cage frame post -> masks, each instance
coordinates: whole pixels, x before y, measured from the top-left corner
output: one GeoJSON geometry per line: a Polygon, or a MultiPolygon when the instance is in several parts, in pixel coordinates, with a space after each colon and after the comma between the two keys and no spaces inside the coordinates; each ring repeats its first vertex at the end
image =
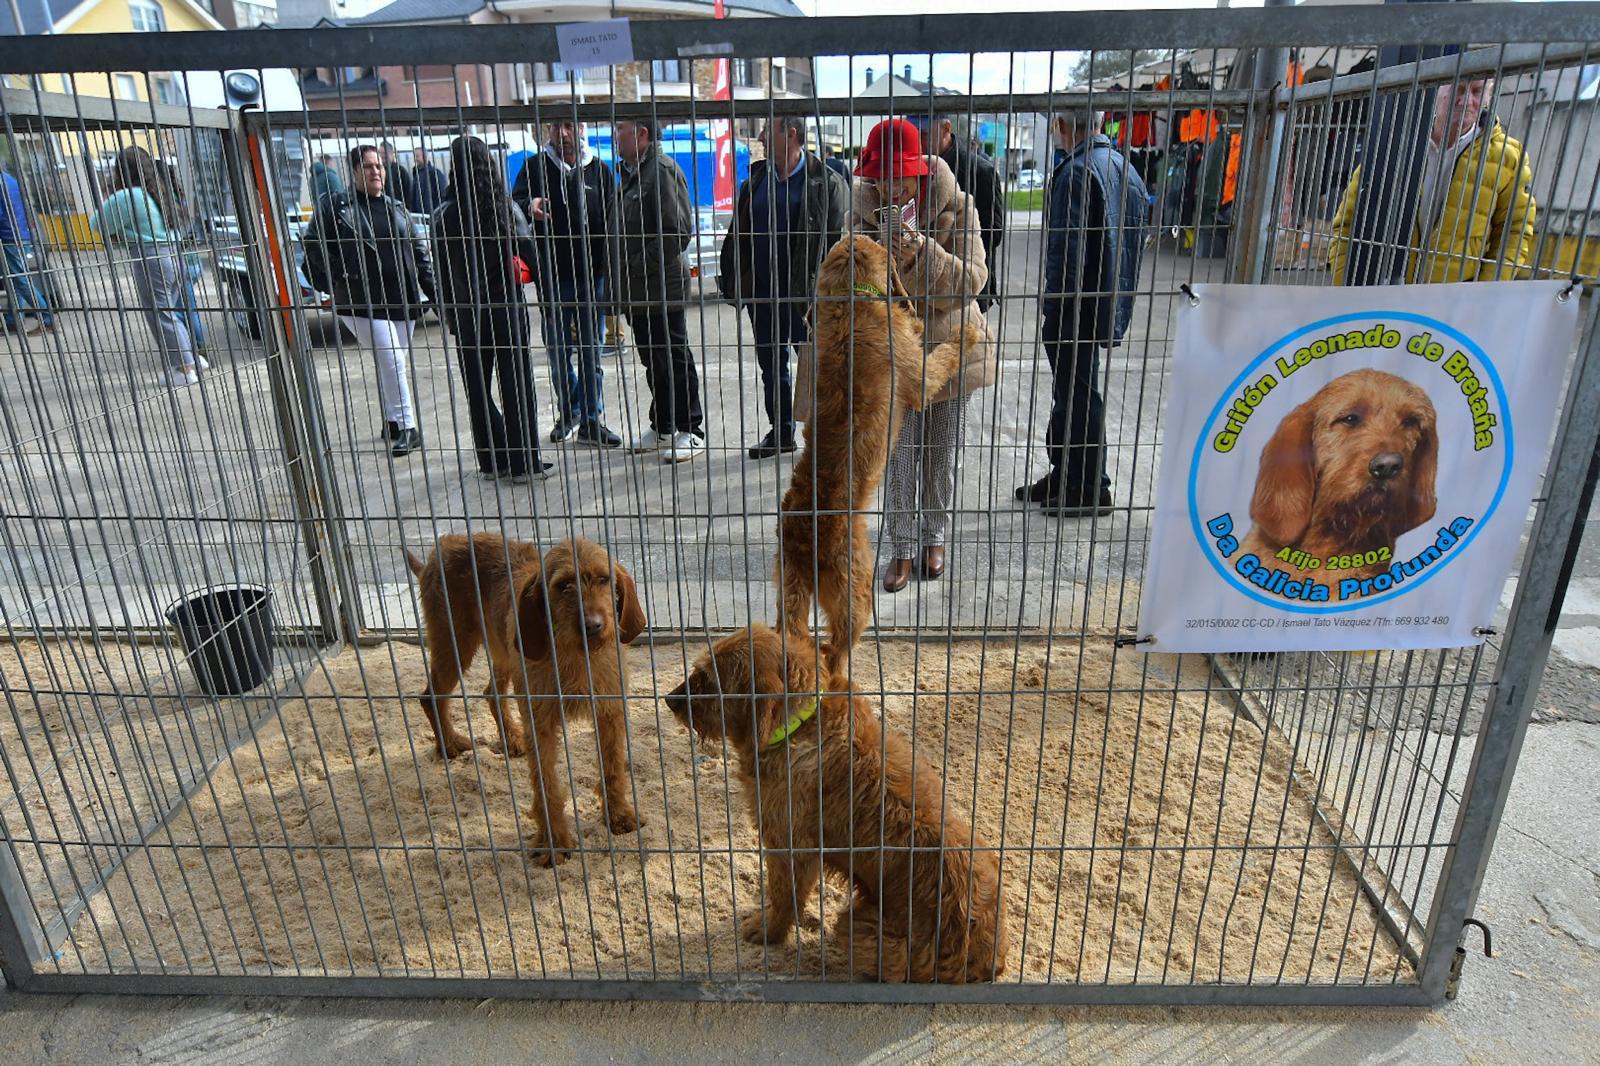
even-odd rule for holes
{"type": "Polygon", "coordinates": [[[322,402],[309,369],[310,347],[303,316],[296,313],[298,295],[289,283],[290,245],[279,230],[280,213],[266,152],[266,131],[249,123],[248,112],[232,111],[234,120],[224,138],[231,180],[235,182],[236,214],[268,351],[266,362],[272,386],[273,406],[320,617],[322,635],[328,640],[353,641],[362,629],[349,543],[339,517],[345,512],[326,458],[331,446],[321,415],[322,402]],[[270,292],[277,305],[265,303],[270,292]],[[251,229],[246,237],[246,215],[251,229]]]}
{"type": "Polygon", "coordinates": [[[1525,565],[1518,571],[1518,584],[1498,662],[1493,692],[1466,780],[1452,845],[1447,849],[1427,924],[1428,943],[1419,977],[1430,1002],[1443,1003],[1456,950],[1476,902],[1499,829],[1580,544],[1600,467],[1600,299],[1589,293],[1590,306],[1582,334],[1568,400],[1544,479],[1549,494],[1535,517],[1523,558],[1560,560],[1559,565],[1525,565]]]}
{"type": "Polygon", "coordinates": [[[1267,249],[1270,245],[1277,189],[1285,156],[1281,150],[1287,123],[1287,110],[1282,95],[1273,87],[1251,90],[1258,94],[1251,120],[1241,136],[1241,171],[1245,176],[1243,194],[1234,201],[1244,207],[1233,228],[1236,239],[1229,242],[1233,257],[1233,281],[1243,284],[1261,284],[1270,271],[1267,249]]]}
{"type": "Polygon", "coordinates": [[[36,935],[30,935],[31,926],[26,922],[28,892],[13,855],[14,842],[0,825],[0,984],[12,989],[23,989],[34,972],[34,962],[43,957],[46,948],[36,935]]]}

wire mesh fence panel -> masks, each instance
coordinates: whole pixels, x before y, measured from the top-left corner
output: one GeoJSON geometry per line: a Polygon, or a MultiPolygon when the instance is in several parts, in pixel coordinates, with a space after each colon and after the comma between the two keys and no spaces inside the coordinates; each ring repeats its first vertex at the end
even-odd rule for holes
{"type": "MultiPolygon", "coordinates": [[[[118,865],[149,860],[147,841],[171,817],[196,827],[185,801],[229,750],[276,707],[265,690],[211,702],[196,697],[183,672],[186,638],[205,656],[230,639],[220,609],[245,606],[286,644],[274,663],[252,661],[275,689],[289,682],[310,660],[295,635],[323,629],[293,497],[292,459],[284,447],[268,355],[229,330],[221,287],[229,246],[208,215],[230,187],[219,152],[227,118],[170,108],[112,106],[76,77],[62,76],[61,92],[8,88],[5,98],[7,225],[5,556],[0,592],[7,623],[5,750],[12,789],[4,820],[18,841],[11,860],[44,909],[34,911],[40,936],[81,964],[60,934],[80,918],[87,900],[118,865]],[[182,179],[143,201],[128,189],[155,186],[168,166],[182,168],[182,179]],[[146,244],[112,237],[115,228],[153,238],[146,244]]],[[[234,863],[208,857],[200,873],[141,898],[164,910],[197,879],[209,881],[234,863]]],[[[224,954],[232,934],[222,929],[193,946],[192,960],[224,954]]],[[[220,671],[207,680],[213,694],[244,692],[238,672],[220,671]]]]}
{"type": "MultiPolygon", "coordinates": [[[[1,49],[7,217],[30,228],[7,242],[5,541],[0,883],[17,944],[0,925],[8,976],[37,987],[248,988],[530,994],[1425,1002],[1442,994],[1422,973],[1457,934],[1437,921],[1466,802],[1498,783],[1468,785],[1510,632],[1473,649],[1205,657],[1159,654],[1134,643],[1163,428],[1177,308],[1201,281],[1319,285],[1593,272],[1593,66],[1579,13],[1536,30],[1472,11],[1468,29],[1378,15],[1375,41],[1479,41],[1466,51],[1394,58],[1313,12],[1179,14],[1148,50],[1149,17],[1088,24],[874,20],[904,52],[869,55],[844,20],[726,25],[728,56],[711,56],[671,20],[633,25],[635,62],[581,71],[560,66],[547,26],[421,34],[292,33],[164,57],[1,49]],[[1380,204],[1358,175],[1378,156],[1423,191],[1421,205],[1380,204]]],[[[1535,503],[1565,523],[1579,487],[1556,484],[1535,503]]]]}

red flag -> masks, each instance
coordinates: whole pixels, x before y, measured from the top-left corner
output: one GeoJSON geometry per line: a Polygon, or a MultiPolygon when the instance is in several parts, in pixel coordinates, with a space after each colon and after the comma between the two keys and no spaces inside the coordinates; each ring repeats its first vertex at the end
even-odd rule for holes
{"type": "MultiPolygon", "coordinates": [[[[734,159],[730,121],[724,118],[716,118],[711,122],[716,162],[716,168],[713,189],[714,208],[719,211],[731,211],[734,203],[734,159]]],[[[726,57],[714,60],[714,102],[731,100],[731,89],[729,61],[726,57]]],[[[714,19],[726,18],[723,0],[714,0],[714,19]]]]}

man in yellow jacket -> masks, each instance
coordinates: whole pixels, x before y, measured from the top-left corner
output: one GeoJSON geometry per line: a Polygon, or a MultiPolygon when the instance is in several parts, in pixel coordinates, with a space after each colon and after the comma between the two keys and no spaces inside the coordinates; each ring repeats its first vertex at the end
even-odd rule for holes
{"type": "MultiPolygon", "coordinates": [[[[1533,177],[1522,144],[1506,134],[1505,129],[1484,110],[1485,101],[1493,98],[1494,80],[1482,79],[1439,88],[1427,147],[1418,177],[1418,207],[1407,249],[1406,279],[1418,283],[1508,279],[1527,275],[1532,264],[1536,207],[1532,192],[1533,177]]],[[[1334,284],[1344,284],[1361,175],[1359,166],[1351,177],[1335,217],[1329,258],[1334,284]]]]}

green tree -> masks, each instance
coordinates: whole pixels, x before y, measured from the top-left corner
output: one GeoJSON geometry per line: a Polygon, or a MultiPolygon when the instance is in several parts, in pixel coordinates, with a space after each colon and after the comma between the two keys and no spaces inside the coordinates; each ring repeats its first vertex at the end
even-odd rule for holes
{"type": "Polygon", "coordinates": [[[1140,49],[1136,50],[1105,50],[1090,52],[1081,52],[1068,72],[1069,86],[1076,87],[1085,85],[1092,81],[1107,78],[1119,79],[1126,84],[1130,77],[1130,69],[1144,63],[1169,57],[1169,52],[1165,50],[1140,49]]]}

